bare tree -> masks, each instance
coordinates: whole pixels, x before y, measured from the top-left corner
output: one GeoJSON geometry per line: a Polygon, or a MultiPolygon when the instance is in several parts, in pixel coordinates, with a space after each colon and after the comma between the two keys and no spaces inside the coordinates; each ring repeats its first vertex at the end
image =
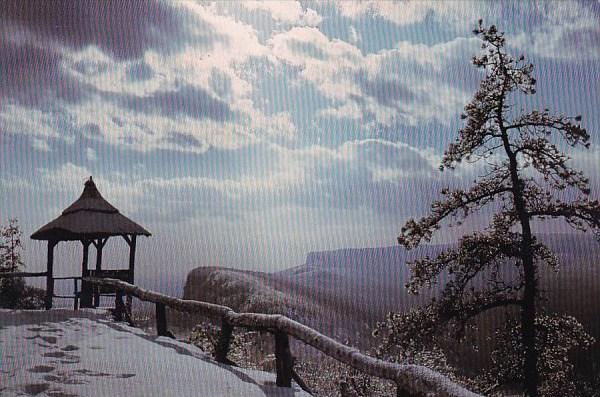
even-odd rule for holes
{"type": "Polygon", "coordinates": [[[473,163],[483,171],[470,189],[443,189],[443,200],[433,202],[429,215],[419,220],[410,219],[402,229],[398,241],[409,250],[428,240],[448,220],[457,220],[460,225],[461,219],[484,207],[496,210],[487,229],[462,237],[457,247],[445,251],[435,258],[424,258],[411,263],[412,276],[407,286],[412,293],[432,285],[443,272],[449,277],[439,297],[426,306],[408,314],[388,317],[388,324],[395,328],[396,338],[432,334],[448,327],[458,336],[464,335],[464,330],[478,315],[496,308],[515,307],[520,338],[516,342],[520,347],[518,365],[521,385],[529,397],[540,396],[541,324],[552,324],[541,312],[541,292],[538,285],[538,270],[543,264],[558,269],[559,261],[551,250],[535,237],[531,226],[540,218],[562,218],[575,229],[600,232],[600,204],[590,199],[589,181],[582,173],[569,165],[569,158],[560,147],[589,147],[589,134],[578,124],[582,118],[551,114],[547,109],[542,111],[518,112],[515,108],[515,96],[535,94],[536,81],[533,76],[533,65],[526,62],[524,56],[516,58],[506,52],[504,34],[494,26],[486,27],[480,22],[474,32],[482,41],[482,53],[471,60],[473,64],[484,71],[485,76],[471,101],[465,107],[462,117],[464,124],[455,142],[449,145],[442,160],[441,170],[453,169],[463,161],[473,163]]]}

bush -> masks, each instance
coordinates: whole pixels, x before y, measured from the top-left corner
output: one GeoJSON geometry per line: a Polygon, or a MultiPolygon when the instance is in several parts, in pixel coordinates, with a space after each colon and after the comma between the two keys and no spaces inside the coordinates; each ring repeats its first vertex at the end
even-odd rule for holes
{"type": "Polygon", "coordinates": [[[44,307],[45,291],[41,289],[30,286],[27,286],[22,278],[12,278],[8,279],[4,279],[0,287],[0,307],[12,309],[40,309],[44,307]]]}

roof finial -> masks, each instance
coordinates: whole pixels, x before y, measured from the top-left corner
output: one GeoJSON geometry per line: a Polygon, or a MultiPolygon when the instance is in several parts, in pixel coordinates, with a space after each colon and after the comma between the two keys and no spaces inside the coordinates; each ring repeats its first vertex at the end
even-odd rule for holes
{"type": "Polygon", "coordinates": [[[93,180],[91,175],[88,180],[86,180],[85,184],[84,182],[84,186],[87,188],[95,187],[93,180]]]}

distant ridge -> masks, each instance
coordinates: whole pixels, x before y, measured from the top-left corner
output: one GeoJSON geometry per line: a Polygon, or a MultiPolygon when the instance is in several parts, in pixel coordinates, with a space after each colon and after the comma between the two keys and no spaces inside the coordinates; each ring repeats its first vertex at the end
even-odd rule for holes
{"type": "MultiPolygon", "coordinates": [[[[274,273],[268,273],[219,267],[198,267],[188,274],[184,290],[184,297],[229,305],[237,310],[274,312],[283,313],[334,337],[355,339],[369,334],[372,327],[390,311],[403,311],[428,300],[431,295],[426,292],[416,296],[408,294],[404,286],[410,275],[406,262],[427,255],[434,256],[448,245],[424,245],[409,252],[399,246],[368,248],[351,248],[308,253],[305,264],[274,273]]],[[[549,234],[540,236],[557,254],[562,263],[562,269],[556,273],[547,269],[540,268],[541,285],[547,289],[552,309],[569,312],[579,318],[590,332],[600,336],[600,330],[594,306],[588,302],[600,302],[600,290],[597,286],[600,281],[600,246],[592,235],[578,234],[549,234]]]]}

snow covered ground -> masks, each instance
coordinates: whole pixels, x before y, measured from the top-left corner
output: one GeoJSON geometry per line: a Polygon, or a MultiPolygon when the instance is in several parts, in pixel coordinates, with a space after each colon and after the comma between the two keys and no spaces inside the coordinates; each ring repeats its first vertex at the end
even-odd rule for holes
{"type": "Polygon", "coordinates": [[[272,397],[309,396],[296,386],[292,389],[275,387],[275,374],[232,367],[217,363],[195,346],[162,337],[156,337],[121,323],[114,323],[105,311],[56,309],[48,311],[14,311],[0,310],[0,396],[24,396],[31,395],[57,397],[86,396],[125,396],[130,397],[145,396],[216,396],[272,397]]]}

